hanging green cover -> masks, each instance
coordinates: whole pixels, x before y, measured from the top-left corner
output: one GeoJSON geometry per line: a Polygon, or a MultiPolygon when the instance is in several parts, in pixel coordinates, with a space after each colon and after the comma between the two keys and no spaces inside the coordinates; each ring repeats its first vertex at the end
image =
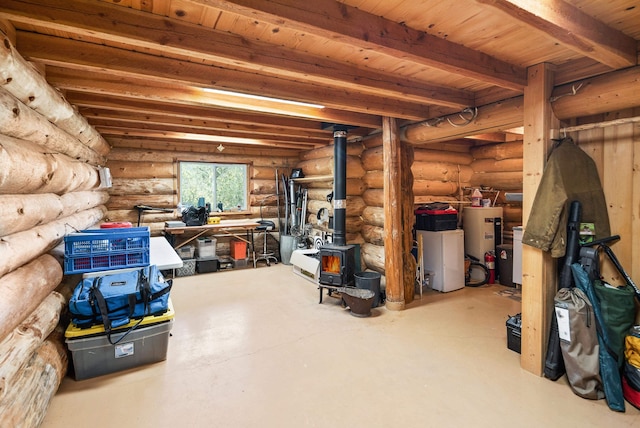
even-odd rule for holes
{"type": "Polygon", "coordinates": [[[595,280],[594,283],[595,292],[599,302],[604,322],[607,332],[611,349],[618,355],[618,365],[619,369],[623,369],[624,363],[625,337],[628,333],[629,329],[633,327],[635,316],[635,303],[634,299],[635,293],[632,287],[627,285],[616,287],[608,286],[599,280],[595,280]]]}
{"type": "Polygon", "coordinates": [[[573,273],[575,285],[587,295],[592,304],[595,315],[598,333],[600,365],[600,373],[604,386],[605,398],[610,409],[621,412],[625,412],[625,405],[622,387],[622,383],[620,371],[618,367],[618,359],[622,358],[622,355],[618,356],[613,352],[601,309],[601,306],[596,295],[593,285],[586,272],[579,263],[575,263],[571,266],[573,273]]]}

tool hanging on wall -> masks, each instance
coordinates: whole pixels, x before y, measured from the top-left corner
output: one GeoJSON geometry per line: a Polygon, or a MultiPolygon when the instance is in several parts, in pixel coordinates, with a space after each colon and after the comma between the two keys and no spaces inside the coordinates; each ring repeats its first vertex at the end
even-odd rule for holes
{"type": "Polygon", "coordinates": [[[308,202],[308,191],[307,189],[303,189],[302,194],[302,199],[301,220],[300,225],[301,223],[301,229],[305,230],[304,229],[306,222],[307,200],[308,202]]]}
{"type": "Polygon", "coordinates": [[[290,198],[289,202],[290,206],[291,226],[291,232],[293,233],[294,228],[296,228],[298,224],[297,223],[297,218],[296,213],[297,209],[296,205],[297,203],[295,189],[295,182],[290,179],[289,182],[289,188],[290,198]]]}
{"type": "Polygon", "coordinates": [[[276,167],[275,172],[275,182],[277,213],[277,217],[278,237],[279,239],[280,238],[282,229],[281,219],[280,208],[280,203],[279,182],[278,170],[276,167]]]}
{"type": "Polygon", "coordinates": [[[287,180],[285,175],[284,174],[282,175],[283,189],[284,200],[285,216],[284,231],[284,235],[287,235],[289,230],[289,200],[287,186],[287,180]]]}

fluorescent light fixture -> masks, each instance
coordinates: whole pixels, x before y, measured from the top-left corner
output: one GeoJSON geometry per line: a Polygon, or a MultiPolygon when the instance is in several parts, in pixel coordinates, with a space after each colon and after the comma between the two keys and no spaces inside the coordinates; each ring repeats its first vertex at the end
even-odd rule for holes
{"type": "Polygon", "coordinates": [[[257,95],[236,92],[217,89],[209,88],[203,88],[203,91],[216,94],[228,96],[232,96],[263,101],[273,102],[305,107],[321,109],[326,108],[323,105],[289,100],[275,98],[257,95]]]}

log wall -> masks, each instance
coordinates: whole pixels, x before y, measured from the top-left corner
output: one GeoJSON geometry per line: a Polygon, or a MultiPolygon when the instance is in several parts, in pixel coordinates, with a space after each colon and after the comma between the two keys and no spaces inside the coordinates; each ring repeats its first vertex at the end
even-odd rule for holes
{"type": "MultiPolygon", "coordinates": [[[[213,145],[209,151],[194,152],[186,150],[178,144],[161,150],[151,150],[135,147],[135,141],[128,141],[126,146],[115,141],[107,163],[112,175],[113,186],[109,191],[110,196],[105,221],[121,222],[126,221],[136,225],[138,220],[138,210],[133,207],[137,205],[147,205],[151,207],[174,210],[170,212],[150,211],[143,212],[140,225],[149,227],[153,235],[162,235],[165,221],[179,220],[178,162],[185,161],[244,163],[249,165],[249,191],[248,210],[240,212],[232,210],[217,214],[226,219],[260,219],[262,206],[262,216],[278,225],[277,217],[276,174],[289,176],[291,169],[299,159],[296,151],[286,150],[237,149],[228,148],[222,153],[218,152],[213,145]]],[[[217,235],[217,255],[230,255],[230,237],[217,235]]],[[[267,239],[269,250],[278,251],[277,239],[267,239]]],[[[262,248],[263,234],[254,234],[256,248],[262,248]]],[[[281,198],[281,212],[284,212],[281,198]]],[[[277,238],[277,232],[271,235],[277,238]]],[[[278,190],[282,193],[282,185],[278,190]]]]}
{"type": "Polygon", "coordinates": [[[104,164],[109,147],[107,143],[37,71],[16,52],[9,37],[0,32],[3,39],[0,48],[0,175],[0,214],[3,219],[0,229],[0,405],[0,426],[38,426],[44,417],[50,401],[67,371],[68,361],[62,334],[53,333],[67,327],[58,325],[62,310],[68,299],[54,290],[62,283],[63,273],[59,247],[65,234],[94,226],[104,215],[108,192],[101,190],[97,167],[104,164]]]}
{"type": "Polygon", "coordinates": [[[503,206],[503,235],[506,243],[511,241],[513,227],[522,225],[522,202],[506,201],[505,193],[521,193],[523,186],[523,140],[502,143],[483,144],[471,148],[470,153],[473,159],[471,166],[473,173],[470,182],[472,188],[490,188],[494,191],[483,192],[483,197],[495,201],[495,206],[503,206]]]}

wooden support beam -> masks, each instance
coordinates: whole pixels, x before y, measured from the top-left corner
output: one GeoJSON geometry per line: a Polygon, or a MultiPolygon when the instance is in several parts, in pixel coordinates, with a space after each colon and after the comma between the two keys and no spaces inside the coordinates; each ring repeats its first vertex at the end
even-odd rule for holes
{"type": "Polygon", "coordinates": [[[640,66],[622,70],[555,87],[552,93],[552,104],[554,114],[560,119],[567,119],[623,110],[640,106],[640,66]]]}
{"type": "MultiPolygon", "coordinates": [[[[554,306],[553,299],[557,290],[555,262],[548,253],[532,247],[523,245],[522,322],[521,367],[528,371],[541,376],[543,372],[550,324],[554,306]]],[[[539,64],[528,69],[528,84],[525,88],[524,97],[523,187],[523,226],[527,223],[532,207],[533,201],[541,179],[551,144],[551,130],[558,127],[558,120],[554,117],[549,101],[553,85],[553,72],[549,64],[539,64]]]]}
{"type": "Polygon", "coordinates": [[[479,134],[488,134],[498,131],[502,131],[521,126],[523,115],[523,97],[517,97],[478,107],[476,119],[464,126],[454,126],[445,121],[435,126],[428,126],[431,121],[413,124],[403,127],[401,136],[402,140],[416,145],[446,141],[479,134]]]}
{"type": "Polygon", "coordinates": [[[622,68],[636,65],[636,40],[619,31],[588,15],[579,8],[561,0],[556,0],[552,2],[533,0],[478,0],[479,2],[493,6],[519,20],[523,23],[552,37],[561,44],[581,54],[596,60],[612,68],[622,68]]]}
{"type": "Polygon", "coordinates": [[[401,196],[403,192],[401,170],[402,161],[401,144],[398,133],[398,126],[394,118],[384,117],[382,122],[383,136],[384,182],[384,198],[386,202],[384,206],[384,248],[386,288],[386,307],[391,310],[401,310],[405,308],[406,299],[403,281],[403,230],[402,225],[403,209],[401,196]]]}
{"type": "Polygon", "coordinates": [[[466,77],[512,89],[521,90],[525,83],[525,69],[444,39],[374,15],[334,0],[316,0],[312,2],[282,1],[259,2],[250,0],[193,0],[254,19],[258,19],[281,26],[284,19],[288,27],[330,39],[340,39],[364,50],[373,50],[397,57],[408,58],[417,63],[454,73],[466,77]]]}

